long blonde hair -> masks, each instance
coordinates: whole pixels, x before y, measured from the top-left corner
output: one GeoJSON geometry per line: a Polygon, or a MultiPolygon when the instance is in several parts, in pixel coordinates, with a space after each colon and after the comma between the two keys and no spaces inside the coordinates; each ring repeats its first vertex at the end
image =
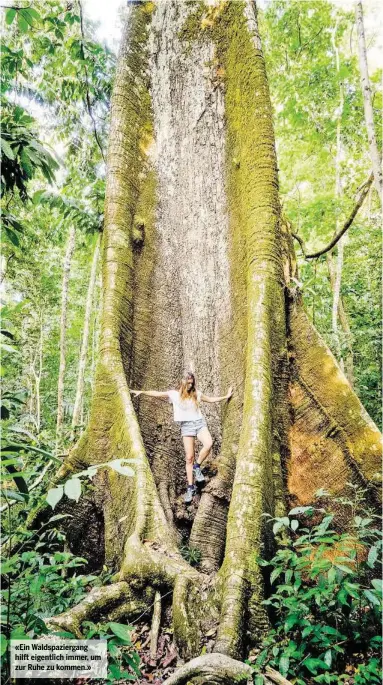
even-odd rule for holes
{"type": "Polygon", "coordinates": [[[196,386],[195,377],[192,372],[186,372],[183,377],[180,385],[179,390],[180,396],[182,401],[190,399],[194,402],[197,407],[198,405],[198,400],[196,386]],[[192,379],[192,386],[189,390],[188,385],[188,381],[192,379]]]}

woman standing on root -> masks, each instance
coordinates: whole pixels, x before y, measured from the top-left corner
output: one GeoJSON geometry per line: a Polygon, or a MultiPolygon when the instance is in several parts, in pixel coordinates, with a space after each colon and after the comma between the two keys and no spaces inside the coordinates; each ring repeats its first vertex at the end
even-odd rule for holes
{"type": "Polygon", "coordinates": [[[174,421],[180,425],[186,457],[186,472],[188,484],[187,492],[184,498],[186,503],[190,503],[197,490],[193,483],[193,475],[196,482],[202,484],[205,480],[201,468],[202,463],[210,453],[212,446],[212,439],[205,420],[199,406],[201,401],[212,403],[230,399],[233,390],[229,388],[227,395],[219,397],[210,397],[203,394],[196,388],[195,377],[193,373],[189,372],[182,379],[179,390],[171,390],[163,392],[157,391],[130,390],[136,396],[143,394],[151,397],[163,399],[168,398],[173,405],[174,421]],[[202,445],[197,461],[194,465],[195,441],[196,436],[202,445]]]}

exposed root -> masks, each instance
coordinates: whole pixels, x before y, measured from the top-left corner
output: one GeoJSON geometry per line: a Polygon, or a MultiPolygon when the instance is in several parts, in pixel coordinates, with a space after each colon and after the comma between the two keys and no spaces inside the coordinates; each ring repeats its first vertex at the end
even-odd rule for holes
{"type": "Polygon", "coordinates": [[[150,659],[152,662],[156,662],[157,651],[158,645],[158,638],[161,620],[161,596],[158,590],[155,594],[153,613],[151,629],[150,642],[150,659]]]}
{"type": "Polygon", "coordinates": [[[126,582],[119,582],[111,585],[93,589],[85,599],[71,609],[57,616],[45,620],[48,627],[54,630],[60,629],[68,631],[74,634],[79,639],[83,638],[81,631],[81,624],[85,621],[95,621],[106,616],[110,620],[120,620],[125,617],[130,617],[143,612],[148,608],[153,596],[153,591],[149,588],[142,592],[138,599],[132,592],[126,582]]]}
{"type": "Polygon", "coordinates": [[[276,685],[292,685],[290,681],[283,677],[280,673],[268,666],[267,666],[265,670],[267,675],[273,683],[276,683],[276,685]]]}
{"type": "Polygon", "coordinates": [[[215,653],[201,656],[190,661],[181,667],[165,681],[164,685],[185,685],[190,682],[202,684],[209,683],[213,683],[217,685],[249,684],[253,682],[251,667],[245,664],[224,655],[215,653]]]}

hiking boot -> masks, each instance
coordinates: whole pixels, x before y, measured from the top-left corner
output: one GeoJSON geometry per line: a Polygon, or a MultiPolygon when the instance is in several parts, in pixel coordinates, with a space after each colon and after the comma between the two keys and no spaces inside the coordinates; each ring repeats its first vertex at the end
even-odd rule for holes
{"type": "Polygon", "coordinates": [[[198,483],[203,483],[205,482],[205,478],[203,474],[199,464],[195,464],[193,468],[193,473],[195,478],[195,482],[198,483]]]}
{"type": "Polygon", "coordinates": [[[195,486],[191,485],[193,486],[188,486],[187,491],[184,497],[184,501],[186,504],[190,504],[192,502],[193,498],[196,493],[196,489],[195,486]]]}

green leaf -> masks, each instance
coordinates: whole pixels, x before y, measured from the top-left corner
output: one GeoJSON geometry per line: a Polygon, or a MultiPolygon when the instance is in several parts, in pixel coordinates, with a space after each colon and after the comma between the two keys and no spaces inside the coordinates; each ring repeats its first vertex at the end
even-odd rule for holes
{"type": "Polygon", "coordinates": [[[294,518],[291,522],[291,528],[294,532],[298,529],[299,525],[299,521],[295,519],[294,518]]]}
{"type": "Polygon", "coordinates": [[[287,618],[284,624],[285,633],[286,632],[294,626],[300,622],[300,618],[299,614],[292,614],[287,617],[287,618]]]}
{"type": "Polygon", "coordinates": [[[7,499],[16,500],[21,502],[25,502],[27,496],[23,494],[12,490],[6,489],[2,490],[1,492],[6,502],[7,499]]]}
{"type": "Polygon", "coordinates": [[[272,585],[274,582],[279,576],[282,572],[283,570],[284,569],[280,567],[274,569],[270,576],[270,581],[272,585]]]}
{"type": "Polygon", "coordinates": [[[7,158],[13,161],[15,157],[14,153],[8,141],[1,137],[0,140],[1,147],[2,153],[4,153],[7,158]]]}
{"type": "Polygon", "coordinates": [[[382,579],[378,578],[380,579],[372,579],[372,581],[371,582],[376,591],[382,593],[383,586],[383,582],[382,579]]]}
{"type": "Polygon", "coordinates": [[[349,567],[342,564],[335,563],[335,565],[338,569],[347,574],[353,573],[353,569],[349,567]]]}
{"type": "Polygon", "coordinates": [[[124,459],[119,459],[108,462],[108,466],[113,470],[123,475],[131,477],[134,476],[134,471],[131,467],[123,465],[124,459]]]}
{"type": "Polygon", "coordinates": [[[3,656],[7,649],[8,641],[3,633],[1,633],[0,636],[0,656],[3,656]]]}
{"type": "Polygon", "coordinates": [[[11,631],[10,638],[12,640],[22,640],[26,639],[27,640],[31,638],[26,634],[25,629],[23,626],[17,626],[11,631]]]}
{"type": "Polygon", "coordinates": [[[64,489],[65,495],[70,499],[74,500],[78,502],[81,495],[81,483],[80,478],[74,477],[65,482],[64,489]]]}
{"type": "Polygon", "coordinates": [[[62,498],[63,497],[64,489],[63,485],[59,485],[59,486],[55,488],[51,488],[48,492],[46,498],[47,503],[54,509],[55,507],[62,498]]]}
{"type": "Polygon", "coordinates": [[[30,7],[29,7],[24,10],[24,13],[29,15],[32,19],[39,20],[41,18],[39,13],[34,8],[30,7]]]}
{"type": "Polygon", "coordinates": [[[373,568],[377,560],[378,556],[378,550],[376,546],[373,546],[369,551],[367,562],[368,566],[371,568],[373,568]]]}
{"type": "Polygon", "coordinates": [[[16,10],[12,8],[10,8],[6,13],[6,23],[7,25],[11,25],[14,19],[16,14],[16,10]]]}
{"type": "Polygon", "coordinates": [[[17,567],[17,565],[20,559],[19,555],[14,555],[11,557],[1,562],[1,575],[3,575],[11,573],[15,571],[17,567]]]}
{"type": "Polygon", "coordinates": [[[326,669],[327,669],[327,665],[323,660],[316,658],[307,658],[303,663],[303,664],[312,674],[316,675],[317,672],[319,668],[326,669]]]}
{"type": "Polygon", "coordinates": [[[302,637],[304,638],[306,637],[313,632],[314,632],[314,627],[310,625],[311,626],[306,626],[302,632],[302,637]]]}
{"type": "Polygon", "coordinates": [[[381,602],[377,596],[372,592],[368,590],[363,590],[364,594],[370,602],[374,605],[379,607],[381,606],[381,602]]]}
{"type": "Polygon", "coordinates": [[[298,514],[302,514],[310,512],[310,513],[313,511],[313,507],[311,506],[303,506],[299,507],[296,507],[289,511],[289,516],[297,515],[298,514]]]}
{"type": "Polygon", "coordinates": [[[15,247],[19,247],[20,246],[20,242],[18,237],[14,230],[13,230],[8,226],[3,226],[3,230],[5,231],[5,235],[8,239],[15,247]]]}
{"type": "Polygon", "coordinates": [[[23,12],[19,11],[18,16],[18,27],[21,33],[26,33],[28,32],[29,24],[25,17],[22,13],[23,12]]]}
{"type": "Polygon", "coordinates": [[[61,464],[61,460],[50,452],[47,451],[40,448],[35,447],[26,443],[12,443],[7,444],[1,451],[10,451],[8,450],[17,451],[21,451],[23,450],[27,452],[29,451],[46,456],[56,461],[61,464]]]}
{"type": "Polygon", "coordinates": [[[118,637],[126,643],[124,644],[131,645],[131,634],[132,630],[131,626],[117,623],[113,622],[109,622],[108,625],[111,631],[118,637]]]}
{"type": "Polygon", "coordinates": [[[114,682],[120,680],[126,680],[135,681],[137,677],[125,671],[120,670],[119,666],[117,666],[117,665],[113,663],[109,665],[109,671],[111,678],[110,677],[107,679],[111,679],[113,683],[114,682]]]}
{"type": "Polygon", "coordinates": [[[281,674],[285,677],[288,673],[290,660],[289,657],[290,656],[282,655],[279,661],[279,670],[281,674]]]}
{"type": "Polygon", "coordinates": [[[326,651],[324,655],[324,661],[328,667],[331,667],[332,661],[332,650],[330,649],[326,651]]]}

